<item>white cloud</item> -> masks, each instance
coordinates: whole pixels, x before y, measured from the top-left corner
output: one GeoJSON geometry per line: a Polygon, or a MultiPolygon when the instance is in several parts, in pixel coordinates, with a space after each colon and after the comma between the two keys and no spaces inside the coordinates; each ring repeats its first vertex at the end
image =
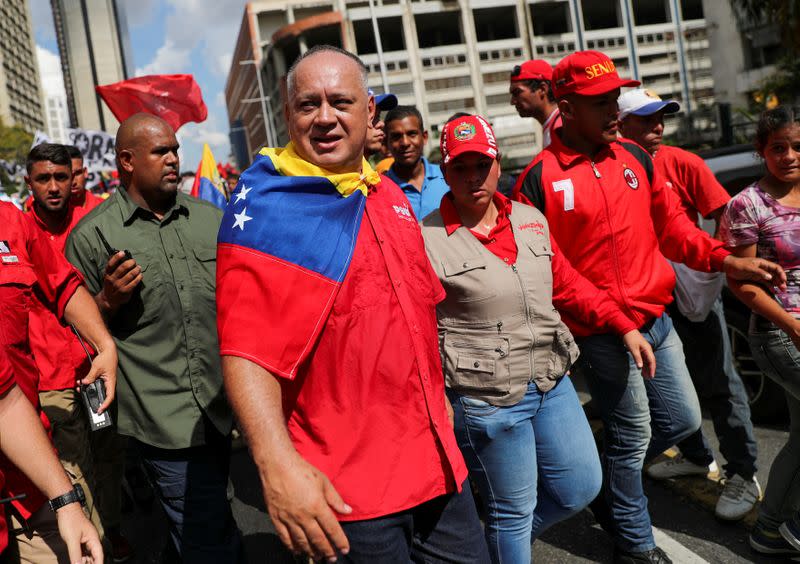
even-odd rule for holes
{"type": "Polygon", "coordinates": [[[57,54],[37,45],[36,49],[39,68],[39,75],[43,90],[46,96],[55,95],[61,95],[65,96],[65,90],[60,58],[57,54]]]}
{"type": "Polygon", "coordinates": [[[168,74],[185,73],[189,72],[191,63],[191,50],[184,48],[177,48],[171,40],[167,39],[166,43],[158,49],[152,61],[143,67],[136,69],[135,76],[141,76],[155,74],[168,74]]]}

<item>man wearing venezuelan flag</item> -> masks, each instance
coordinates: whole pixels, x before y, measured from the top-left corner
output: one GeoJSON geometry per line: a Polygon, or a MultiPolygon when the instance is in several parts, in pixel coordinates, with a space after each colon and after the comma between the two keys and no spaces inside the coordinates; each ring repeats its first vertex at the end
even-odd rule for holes
{"type": "Polygon", "coordinates": [[[406,198],[395,184],[375,173],[362,157],[368,124],[375,112],[374,98],[367,93],[367,69],[357,57],[332,46],[309,49],[291,68],[287,77],[288,100],[285,110],[291,142],[283,149],[264,149],[234,190],[220,228],[218,250],[218,326],[226,390],[259,470],[268,511],[280,537],[290,550],[322,559],[361,563],[406,563],[412,560],[488,563],[487,550],[469,487],[465,487],[467,472],[453,434],[438,350],[435,305],[445,294],[426,258],[420,230],[406,198]]]}

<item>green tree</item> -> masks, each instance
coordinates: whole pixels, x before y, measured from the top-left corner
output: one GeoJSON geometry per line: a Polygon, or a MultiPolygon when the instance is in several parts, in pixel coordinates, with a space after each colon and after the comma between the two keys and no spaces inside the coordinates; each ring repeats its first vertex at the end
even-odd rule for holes
{"type": "Polygon", "coordinates": [[[23,163],[31,147],[33,140],[33,136],[22,128],[18,126],[6,126],[0,117],[0,159],[15,162],[23,163]]]}
{"type": "Polygon", "coordinates": [[[800,53],[800,0],[731,0],[731,4],[738,13],[743,22],[762,22],[777,25],[784,44],[792,54],[800,53]]]}

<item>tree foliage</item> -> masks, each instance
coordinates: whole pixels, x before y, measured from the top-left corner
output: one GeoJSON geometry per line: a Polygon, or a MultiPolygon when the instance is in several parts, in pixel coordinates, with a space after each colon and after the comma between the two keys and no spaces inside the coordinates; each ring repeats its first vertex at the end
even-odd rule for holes
{"type": "Polygon", "coordinates": [[[22,128],[18,126],[6,126],[0,117],[0,159],[12,162],[24,163],[33,141],[33,136],[22,128]]]}
{"type": "Polygon", "coordinates": [[[731,0],[732,5],[738,12],[743,21],[771,23],[778,26],[784,46],[794,54],[800,53],[800,0],[731,0]]]}

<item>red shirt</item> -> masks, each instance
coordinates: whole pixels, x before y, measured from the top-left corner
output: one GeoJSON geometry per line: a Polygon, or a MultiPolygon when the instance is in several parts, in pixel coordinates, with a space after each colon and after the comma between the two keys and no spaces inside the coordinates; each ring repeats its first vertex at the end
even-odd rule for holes
{"type": "MultiPolygon", "coordinates": [[[[0,398],[14,387],[15,383],[12,370],[4,348],[0,346],[0,398]]],[[[5,519],[5,511],[0,511],[0,554],[6,549],[8,545],[7,525],[5,519]]],[[[5,478],[3,472],[2,465],[0,465],[0,492],[4,490],[5,478]]]]}
{"type": "Polygon", "coordinates": [[[82,208],[87,212],[101,204],[104,200],[94,194],[88,190],[84,190],[84,198],[82,203],[73,200],[73,204],[78,207],[82,208]]]}
{"type": "Polygon", "coordinates": [[[673,189],[680,199],[684,211],[693,223],[698,224],[698,213],[704,217],[709,217],[711,213],[725,206],[730,199],[730,195],[719,183],[712,172],[700,157],[688,151],[673,146],[661,145],[653,157],[656,172],[663,178],[667,187],[673,189]]]}
{"type": "MultiPolygon", "coordinates": [[[[90,362],[75,335],[68,326],[64,326],[46,305],[37,300],[33,304],[30,319],[30,343],[40,375],[38,391],[61,390],[73,388],[77,380],[87,374],[90,368],[90,362]]],[[[51,232],[35,211],[36,203],[33,210],[27,214],[32,228],[37,234],[51,243],[59,254],[63,255],[67,237],[73,228],[88,211],[86,208],[71,208],[62,226],[51,232]]]]}
{"type": "MultiPolygon", "coordinates": [[[[37,298],[50,307],[61,317],[68,302],[82,281],[82,277],[51,245],[42,235],[34,230],[25,215],[11,204],[0,202],[0,344],[8,358],[8,364],[20,388],[38,411],[38,372],[29,343],[29,313],[37,298]]],[[[25,519],[44,504],[45,498],[26,477],[4,457],[0,454],[0,469],[4,472],[6,479],[4,494],[11,496],[26,493],[27,499],[13,503],[25,519]]],[[[46,417],[40,412],[44,427],[49,427],[46,417]]]]}
{"type": "MultiPolygon", "coordinates": [[[[565,146],[556,134],[550,146],[539,154],[520,176],[513,192],[515,199],[532,202],[548,219],[552,235],[571,264],[596,286],[610,295],[626,315],[640,327],[653,318],[660,316],[671,301],[675,280],[674,272],[665,257],[699,271],[721,270],[723,260],[729,253],[722,245],[694,225],[685,214],[675,193],[668,189],[649,156],[641,147],[627,140],[616,141],[601,149],[592,159],[565,146]]],[[[562,317],[575,336],[585,336],[597,333],[585,320],[568,313],[562,317]]]]}
{"type": "MultiPolygon", "coordinates": [[[[553,288],[552,300],[555,307],[561,312],[568,312],[574,317],[588,321],[596,332],[600,333],[610,330],[620,335],[636,329],[637,325],[626,316],[611,298],[578,273],[564,256],[551,235],[553,288]]],[[[510,266],[517,262],[517,248],[511,219],[512,201],[496,191],[493,199],[498,209],[497,221],[487,237],[473,230],[469,231],[491,252],[510,266]]],[[[442,199],[440,211],[448,236],[463,225],[452,200],[452,194],[448,193],[442,199]]]]}
{"type": "Polygon", "coordinates": [[[381,184],[370,190],[351,263],[317,343],[294,380],[281,379],[288,428],[295,447],[302,457],[327,475],[345,502],[353,508],[352,514],[338,517],[343,520],[369,519],[409,509],[440,495],[457,491],[468,474],[446,413],[444,380],[439,351],[435,307],[445,293],[427,259],[420,228],[408,210],[408,202],[400,188],[384,177],[381,184]]]}

